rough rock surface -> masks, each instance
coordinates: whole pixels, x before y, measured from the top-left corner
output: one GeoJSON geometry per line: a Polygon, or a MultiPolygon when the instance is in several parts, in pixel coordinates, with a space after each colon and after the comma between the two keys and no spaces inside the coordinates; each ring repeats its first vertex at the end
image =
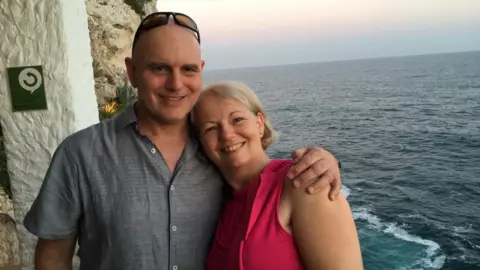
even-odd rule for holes
{"type": "Polygon", "coordinates": [[[130,55],[132,41],[134,33],[142,17],[156,10],[156,0],[87,0],[86,3],[89,17],[88,21],[90,33],[96,93],[98,102],[101,106],[110,98],[115,95],[116,87],[122,84],[126,79],[124,62],[124,58],[130,55]]]}
{"type": "MultiPolygon", "coordinates": [[[[54,27],[59,25],[57,21],[61,12],[54,1],[42,0],[24,1],[0,1],[0,18],[9,22],[0,26],[0,32],[5,33],[5,42],[1,43],[0,49],[6,58],[0,60],[2,66],[43,63],[45,70],[45,77],[49,79],[48,87],[52,89],[91,89],[88,84],[92,80],[83,80],[83,76],[72,75],[79,71],[81,75],[84,71],[75,70],[76,67],[93,65],[97,102],[101,104],[109,97],[113,96],[118,85],[122,84],[125,78],[123,58],[130,54],[131,42],[135,30],[142,16],[156,10],[156,0],[86,0],[90,41],[92,62],[85,57],[79,61],[74,59],[69,61],[78,63],[71,66],[66,62],[66,52],[58,51],[61,38],[55,35],[61,33],[43,31],[41,27],[26,29],[22,26],[31,24],[30,19],[35,18],[35,25],[54,27]],[[58,55],[55,59],[44,61],[50,55],[58,55]],[[69,75],[79,77],[77,81],[69,75]],[[54,77],[63,79],[49,80],[54,77]],[[73,73],[65,74],[65,70],[73,73]]],[[[56,92],[50,98],[51,106],[49,111],[39,113],[27,114],[25,119],[19,114],[14,116],[5,111],[7,104],[6,92],[0,89],[0,107],[1,119],[10,150],[10,170],[15,171],[10,178],[15,183],[13,203],[17,206],[13,211],[12,202],[0,188],[0,270],[6,265],[19,265],[21,256],[27,263],[32,261],[32,250],[35,242],[24,229],[20,222],[15,222],[14,216],[21,220],[38,190],[41,178],[45,173],[49,159],[61,139],[73,131],[82,128],[87,124],[84,120],[97,113],[83,113],[84,117],[74,113],[83,109],[90,112],[90,107],[77,100],[86,95],[82,92],[68,96],[62,96],[62,91],[56,92]],[[74,100],[65,109],[62,104],[74,100]],[[59,130],[54,124],[62,123],[59,130]],[[30,144],[21,143],[25,138],[30,144]],[[20,123],[29,126],[25,129],[20,123]],[[29,130],[22,134],[21,130],[29,130]]],[[[81,56],[82,52],[77,51],[85,45],[83,41],[88,39],[74,31],[67,31],[67,40],[75,36],[81,40],[70,44],[69,49],[81,56]]],[[[1,170],[6,170],[5,164],[0,162],[1,170]]],[[[1,77],[6,77],[5,71],[0,71],[1,77]]],[[[0,157],[5,154],[4,149],[0,149],[0,157]]],[[[72,8],[76,17],[78,9],[72,8]]]]}
{"type": "MultiPolygon", "coordinates": [[[[17,221],[16,229],[21,259],[24,269],[32,269],[36,238],[22,226],[23,219],[39,190],[54,151],[64,138],[73,132],[99,121],[93,78],[88,19],[85,2],[66,0],[25,0],[21,1],[0,1],[0,31],[3,37],[0,47],[0,66],[7,67],[41,65],[43,70],[43,76],[36,79],[44,82],[48,109],[26,112],[12,113],[8,88],[6,68],[0,69],[0,115],[10,182],[13,195],[14,217],[17,221]]],[[[11,242],[7,239],[1,239],[0,242],[11,242]]],[[[10,224],[6,230],[12,232],[10,224]]]]}
{"type": "Polygon", "coordinates": [[[0,267],[20,265],[20,261],[19,244],[18,242],[16,223],[13,217],[14,213],[12,203],[6,194],[0,189],[0,267]]]}

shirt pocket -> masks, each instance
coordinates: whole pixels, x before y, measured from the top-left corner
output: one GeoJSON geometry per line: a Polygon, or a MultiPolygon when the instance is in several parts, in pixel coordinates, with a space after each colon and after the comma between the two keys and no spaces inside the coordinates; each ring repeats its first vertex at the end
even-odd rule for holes
{"type": "Polygon", "coordinates": [[[148,194],[143,194],[127,192],[122,192],[110,193],[105,193],[94,195],[94,204],[97,221],[107,229],[115,228],[116,227],[124,230],[131,230],[140,227],[147,222],[149,218],[148,214],[150,206],[147,199],[148,194]]]}

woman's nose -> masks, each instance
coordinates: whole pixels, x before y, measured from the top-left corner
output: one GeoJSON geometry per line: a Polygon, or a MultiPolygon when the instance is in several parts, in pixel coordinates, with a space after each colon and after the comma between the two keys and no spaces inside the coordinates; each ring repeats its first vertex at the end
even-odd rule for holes
{"type": "Polygon", "coordinates": [[[225,125],[227,126],[222,126],[220,134],[222,140],[225,141],[226,141],[234,137],[235,137],[235,131],[233,127],[229,125],[225,125]]]}

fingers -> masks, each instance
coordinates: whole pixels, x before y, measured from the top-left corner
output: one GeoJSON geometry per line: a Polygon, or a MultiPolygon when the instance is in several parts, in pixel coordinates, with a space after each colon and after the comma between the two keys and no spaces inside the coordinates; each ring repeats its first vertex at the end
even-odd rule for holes
{"type": "Polygon", "coordinates": [[[314,194],[330,186],[330,190],[328,195],[329,199],[333,201],[337,199],[341,191],[341,185],[342,187],[340,175],[339,173],[333,173],[332,170],[326,170],[324,174],[315,181],[308,186],[307,190],[309,194],[314,194]]]}
{"type": "MultiPolygon", "coordinates": [[[[313,194],[318,192],[330,186],[332,184],[331,183],[335,182],[335,178],[332,172],[330,171],[326,171],[325,173],[310,185],[307,189],[307,190],[309,194],[313,194]]],[[[332,189],[329,194],[330,199],[332,199],[331,195],[332,191],[332,189]]]]}
{"type": "MultiPolygon", "coordinates": [[[[327,170],[329,170],[328,162],[325,160],[316,160],[305,164],[308,164],[304,166],[296,163],[297,169],[294,169],[295,174],[295,178],[289,178],[294,180],[294,186],[299,187],[299,186],[312,185],[317,181],[318,181],[319,177],[323,176],[327,170]]],[[[311,159],[313,158],[308,158],[311,159]]]]}
{"type": "MultiPolygon", "coordinates": [[[[295,179],[306,170],[316,163],[321,160],[324,154],[324,150],[320,148],[316,148],[312,149],[301,149],[296,151],[291,155],[294,160],[295,164],[288,170],[287,177],[290,179],[295,179]],[[295,162],[294,154],[297,160],[295,162]]],[[[317,173],[317,178],[319,175],[317,173]]]]}
{"type": "Polygon", "coordinates": [[[303,157],[309,150],[308,148],[301,148],[299,149],[298,149],[293,152],[292,152],[291,156],[294,163],[297,163],[299,159],[303,157]]]}
{"type": "Polygon", "coordinates": [[[331,184],[331,189],[329,193],[329,197],[331,201],[336,200],[341,190],[341,180],[339,174],[337,177],[335,176],[334,175],[331,184]]]}
{"type": "Polygon", "coordinates": [[[330,186],[329,197],[331,200],[335,200],[341,191],[341,182],[339,164],[333,155],[323,148],[301,148],[292,153],[292,158],[294,163],[287,173],[287,178],[294,181],[294,187],[307,186],[307,192],[313,194],[318,192],[329,186],[330,186]]]}

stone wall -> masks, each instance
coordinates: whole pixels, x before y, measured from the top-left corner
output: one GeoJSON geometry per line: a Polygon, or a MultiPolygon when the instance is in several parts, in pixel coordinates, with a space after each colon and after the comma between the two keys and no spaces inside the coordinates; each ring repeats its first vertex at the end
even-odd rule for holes
{"type": "MultiPolygon", "coordinates": [[[[95,82],[95,92],[98,104],[103,105],[107,100],[115,95],[116,86],[122,85],[126,78],[124,70],[124,58],[130,55],[131,45],[134,32],[142,17],[156,10],[156,0],[86,0],[91,49],[93,73],[95,82]]],[[[21,222],[15,222],[12,201],[0,186],[0,268],[8,264],[18,265],[21,256],[19,249],[23,246],[18,242],[17,231],[21,226],[21,222]]],[[[1,173],[6,171],[6,166],[4,158],[3,137],[0,132],[0,183],[8,180],[8,175],[1,173]]]]}
{"type": "Polygon", "coordinates": [[[13,217],[14,215],[13,207],[11,202],[7,195],[0,189],[0,268],[5,266],[20,265],[20,256],[18,238],[17,234],[16,223],[13,217]]]}
{"type": "Polygon", "coordinates": [[[1,125],[0,127],[0,269],[5,266],[18,265],[20,262],[20,256],[18,238],[15,219],[14,218],[14,212],[11,197],[11,192],[9,178],[7,171],[6,156],[3,139],[4,141],[1,125]]]}

